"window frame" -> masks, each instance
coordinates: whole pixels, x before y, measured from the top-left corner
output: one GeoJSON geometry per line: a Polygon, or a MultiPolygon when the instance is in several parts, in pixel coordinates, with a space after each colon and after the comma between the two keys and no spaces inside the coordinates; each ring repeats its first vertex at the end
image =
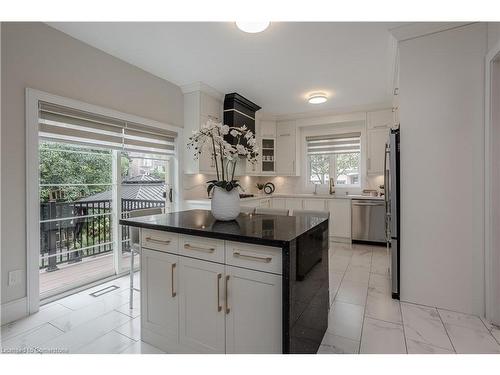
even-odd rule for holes
{"type": "MultiPolygon", "coordinates": [[[[337,161],[336,158],[336,154],[327,154],[329,161],[329,178],[333,177],[335,182],[337,181],[337,171],[336,165],[337,161]]],[[[360,157],[358,168],[359,182],[356,184],[339,184],[335,183],[335,186],[339,187],[352,188],[361,188],[361,151],[359,151],[360,157]]],[[[312,155],[307,155],[306,151],[307,165],[307,171],[306,178],[307,184],[312,185],[328,185],[328,182],[322,183],[315,183],[311,181],[311,170],[309,158],[312,155]]]]}
{"type": "MultiPolygon", "coordinates": [[[[180,173],[180,167],[182,160],[182,154],[180,145],[183,141],[183,128],[114,110],[30,88],[25,88],[25,103],[26,177],[26,257],[26,308],[23,316],[37,312],[40,306],[39,281],[40,228],[39,223],[39,164],[38,147],[39,136],[38,132],[39,120],[39,108],[40,102],[46,102],[77,109],[100,115],[112,117],[133,123],[141,124],[155,128],[171,130],[177,133],[174,143],[175,153],[172,158],[172,180],[176,188],[174,192],[174,202],[179,202],[183,191],[182,180],[180,173]]],[[[119,168],[116,161],[116,168],[119,168]]]]}
{"type": "Polygon", "coordinates": [[[301,169],[301,177],[303,189],[310,191],[315,189],[315,185],[326,187],[329,184],[316,184],[310,181],[310,169],[309,156],[307,152],[307,142],[306,138],[309,136],[338,135],[355,132],[360,132],[360,151],[359,174],[359,184],[335,185],[336,189],[347,189],[355,191],[360,190],[366,185],[366,178],[365,174],[366,168],[366,121],[359,118],[351,121],[328,123],[324,123],[302,126],[301,129],[301,155],[303,161],[301,169]]]}

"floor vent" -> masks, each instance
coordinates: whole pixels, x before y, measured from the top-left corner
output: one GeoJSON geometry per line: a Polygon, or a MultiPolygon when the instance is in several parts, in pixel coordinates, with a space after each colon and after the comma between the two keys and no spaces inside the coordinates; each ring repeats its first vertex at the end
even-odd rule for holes
{"type": "Polygon", "coordinates": [[[117,289],[119,289],[119,287],[115,285],[112,285],[101,289],[89,294],[89,295],[94,297],[98,297],[113,291],[117,289]]]}

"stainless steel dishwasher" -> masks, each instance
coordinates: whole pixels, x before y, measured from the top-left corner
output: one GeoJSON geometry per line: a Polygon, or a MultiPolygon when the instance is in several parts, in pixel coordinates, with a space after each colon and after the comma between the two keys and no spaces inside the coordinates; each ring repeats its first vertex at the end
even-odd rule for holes
{"type": "Polygon", "coordinates": [[[375,242],[386,243],[385,232],[385,204],[384,200],[366,198],[368,199],[352,199],[351,207],[352,229],[352,240],[375,242]]]}

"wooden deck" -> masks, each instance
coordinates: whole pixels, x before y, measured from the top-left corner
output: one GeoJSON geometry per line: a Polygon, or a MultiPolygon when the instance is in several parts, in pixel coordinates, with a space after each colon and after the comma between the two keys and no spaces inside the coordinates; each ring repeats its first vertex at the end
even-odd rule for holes
{"type": "MultiPolygon", "coordinates": [[[[49,272],[41,269],[39,282],[40,288],[40,298],[45,298],[110,276],[114,275],[113,258],[112,253],[98,256],[85,258],[80,262],[72,264],[60,264],[57,271],[49,272]]],[[[130,254],[125,252],[121,258],[122,271],[128,270],[130,262],[130,254]]],[[[138,265],[139,260],[139,256],[135,255],[135,265],[138,265]]]]}

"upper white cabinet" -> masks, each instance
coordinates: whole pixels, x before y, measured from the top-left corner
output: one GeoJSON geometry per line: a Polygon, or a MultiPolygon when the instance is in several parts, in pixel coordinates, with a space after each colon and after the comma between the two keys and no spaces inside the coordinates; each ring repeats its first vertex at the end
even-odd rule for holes
{"type": "Polygon", "coordinates": [[[261,120],[259,121],[258,122],[257,131],[257,135],[262,138],[275,138],[276,136],[276,121],[261,120]]]}
{"type": "Polygon", "coordinates": [[[385,109],[383,110],[375,111],[367,113],[367,129],[371,129],[390,128],[393,124],[393,114],[392,109],[385,109]]]}
{"type": "Polygon", "coordinates": [[[368,131],[367,136],[367,149],[368,153],[367,162],[367,173],[370,175],[382,175],[384,171],[385,145],[389,135],[389,129],[385,128],[379,129],[373,129],[368,131]]]}
{"type": "Polygon", "coordinates": [[[255,126],[255,132],[256,142],[259,148],[257,160],[254,164],[247,161],[239,162],[237,166],[236,173],[237,176],[246,175],[254,176],[265,175],[276,175],[276,122],[268,120],[256,119],[255,126]]]}
{"type": "Polygon", "coordinates": [[[366,162],[368,175],[381,175],[384,173],[385,145],[389,134],[389,130],[394,123],[394,114],[391,108],[386,110],[376,111],[367,113],[367,157],[366,162]]]}
{"type": "Polygon", "coordinates": [[[282,176],[293,176],[297,175],[297,169],[296,154],[297,150],[296,143],[296,128],[295,121],[285,121],[283,122],[279,122],[276,127],[276,174],[282,176]]]}
{"type": "Polygon", "coordinates": [[[262,175],[274,175],[276,172],[276,155],[277,151],[276,146],[276,138],[262,137],[260,140],[260,154],[259,158],[260,162],[260,171],[262,175]]]}
{"type": "Polygon", "coordinates": [[[184,150],[184,173],[191,174],[202,173],[215,174],[215,163],[208,149],[203,152],[198,160],[194,160],[194,150],[187,148],[188,139],[193,131],[199,130],[210,118],[219,121],[222,119],[222,102],[221,98],[200,90],[189,91],[184,93],[184,145],[181,145],[181,149],[184,150]]]}

